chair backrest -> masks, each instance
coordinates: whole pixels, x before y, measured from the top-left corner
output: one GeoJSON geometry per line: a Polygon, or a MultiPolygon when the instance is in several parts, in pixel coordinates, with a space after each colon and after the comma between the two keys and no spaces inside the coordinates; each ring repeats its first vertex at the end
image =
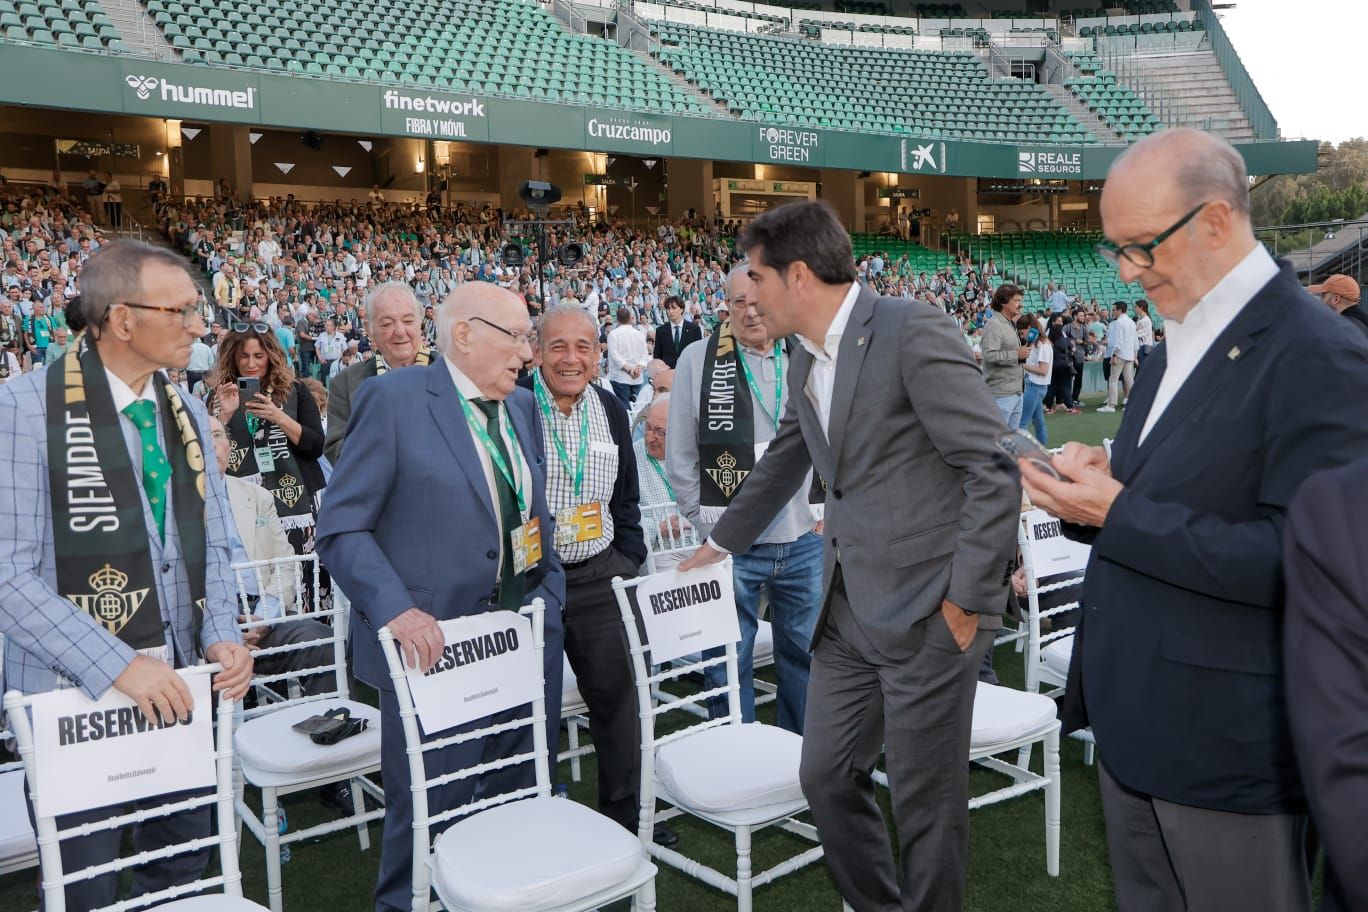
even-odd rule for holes
{"type": "Polygon", "coordinates": [[[649,712],[641,712],[642,782],[650,781],[653,770],[655,749],[674,740],[712,727],[742,723],[736,645],[739,639],[732,583],[731,558],[711,567],[686,573],[674,571],[630,580],[615,577],[612,583],[627,636],[639,707],[650,707],[649,712]],[[698,620],[701,633],[689,637],[688,655],[681,654],[677,646],[653,654],[650,639],[651,620],[645,614],[690,612],[690,633],[698,620]],[[659,685],[720,665],[726,665],[726,685],[683,695],[665,693],[659,685]],[[659,737],[655,733],[657,719],[671,712],[684,712],[683,718],[704,719],[659,737]],[[709,720],[708,701],[724,695],[729,703],[727,716],[709,720]],[[718,584],[715,590],[696,602],[697,593],[712,583],[718,584]],[[644,596],[647,608],[640,607],[644,596]]]}
{"type": "Polygon", "coordinates": [[[346,648],[348,600],[335,597],[330,608],[319,608],[316,597],[320,589],[318,557],[315,553],[233,564],[240,614],[251,617],[257,610],[250,593],[257,592],[260,599],[275,598],[281,605],[277,617],[246,622],[240,625],[243,632],[266,629],[305,618],[331,624],[329,635],[255,650],[254,657],[258,667],[263,659],[325,647],[332,659],[324,664],[271,673],[254,672],[252,683],[258,697],[256,706],[242,709],[241,714],[244,720],[294,704],[348,698],[346,648]],[[301,694],[300,679],[326,674],[332,683],[328,690],[311,695],[301,694]]]}
{"type": "MultiPolygon", "coordinates": [[[[538,598],[519,612],[496,611],[441,622],[447,646],[443,656],[428,674],[415,676],[421,680],[456,669],[461,677],[461,684],[441,694],[447,704],[458,705],[466,701],[456,693],[485,694],[491,689],[482,685],[495,671],[489,662],[469,662],[470,654],[462,649],[467,645],[476,648],[470,637],[471,628],[487,629],[492,623],[507,620],[507,629],[530,633],[532,650],[523,653],[516,668],[523,684],[534,684],[529,715],[469,730],[469,724],[493,718],[493,714],[468,719],[453,729],[436,729],[425,737],[420,727],[420,711],[408,673],[390,629],[382,627],[378,636],[393,685],[407,749],[411,782],[413,825],[413,893],[417,907],[425,908],[429,895],[430,868],[428,863],[433,829],[491,807],[526,798],[550,796],[551,790],[547,740],[543,655],[544,601],[538,598]],[[533,749],[429,778],[424,758],[428,753],[531,726],[533,749]],[[486,795],[465,804],[429,814],[428,790],[531,762],[535,768],[535,785],[486,795]]],[[[492,653],[509,645],[508,635],[492,648],[479,632],[475,637],[487,643],[480,648],[492,653]]],[[[502,705],[493,712],[502,715],[527,704],[502,705]]]]}
{"type": "MultiPolygon", "coordinates": [[[[139,800],[139,809],[125,812],[118,804],[109,806],[110,817],[59,831],[56,818],[37,801],[43,768],[51,769],[51,759],[38,756],[30,708],[35,699],[45,695],[27,696],[17,691],[7,692],[3,703],[12,725],[25,771],[29,799],[34,805],[42,879],[43,906],[46,912],[65,912],[65,887],[106,874],[118,876],[125,870],[149,863],[145,852],[69,873],[62,868],[61,843],[64,839],[102,831],[118,831],[131,824],[187,811],[215,806],[217,832],[158,850],[158,860],[219,848],[219,873],[206,872],[193,882],[142,895],[90,912],[127,912],[159,905],[184,895],[192,895],[219,888],[230,897],[242,897],[233,791],[233,703],[219,697],[213,718],[214,738],[213,755],[215,790],[188,798],[178,785],[166,793],[139,800]],[[149,800],[172,795],[165,803],[148,806],[149,800]]],[[[193,676],[212,675],[221,669],[219,665],[203,665],[178,671],[189,682],[193,676]]],[[[158,775],[148,782],[167,782],[158,775]]],[[[197,705],[196,710],[207,711],[210,707],[197,705]]]]}
{"type": "Polygon", "coordinates": [[[1090,554],[1090,547],[1064,537],[1060,521],[1043,510],[1033,509],[1022,514],[1018,532],[1024,570],[1028,607],[1026,661],[1026,689],[1033,692],[1037,689],[1041,649],[1051,641],[1073,634],[1073,625],[1061,626],[1061,616],[1079,610],[1082,584],[1090,554]],[[1041,618],[1060,618],[1060,621],[1052,621],[1050,634],[1041,636],[1041,618]]]}
{"type": "Polygon", "coordinates": [[[645,571],[649,575],[670,570],[696,550],[700,544],[697,531],[681,513],[673,501],[641,506],[641,520],[648,551],[645,571]]]}
{"type": "MultiPolygon", "coordinates": [[[[11,751],[15,750],[14,739],[14,734],[10,729],[6,710],[0,705],[0,751],[11,751]]],[[[21,759],[7,762],[0,762],[0,774],[23,768],[21,759]]],[[[0,634],[0,687],[4,686],[4,677],[3,670],[4,664],[5,642],[4,634],[0,634]]]]}

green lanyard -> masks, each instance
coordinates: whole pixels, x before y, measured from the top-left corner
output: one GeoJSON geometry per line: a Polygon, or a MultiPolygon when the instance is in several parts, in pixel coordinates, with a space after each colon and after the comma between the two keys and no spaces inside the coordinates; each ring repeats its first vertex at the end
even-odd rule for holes
{"type": "Polygon", "coordinates": [[[737,356],[756,403],[760,409],[771,421],[776,431],[778,430],[783,388],[783,358],[782,351],[778,351],[776,342],[776,371],[774,396],[775,412],[772,416],[766,408],[760,390],[746,362],[744,351],[737,350],[737,356]]]}
{"type": "Polygon", "coordinates": [[[664,484],[671,499],[675,498],[674,490],[659,461],[648,453],[647,456],[650,463],[664,484]]]}
{"type": "Polygon", "coordinates": [[[471,432],[482,444],[496,470],[500,472],[513,490],[518,502],[520,513],[527,515],[527,502],[521,484],[522,466],[518,443],[510,428],[510,435],[513,444],[510,448],[510,455],[517,468],[516,475],[509,467],[492,438],[488,434],[483,422],[479,420],[471,408],[464,395],[458,393],[458,398],[471,432]]]}
{"type": "Polygon", "coordinates": [[[536,396],[545,417],[545,423],[550,432],[562,466],[572,481],[574,497],[579,500],[583,484],[589,438],[588,403],[582,405],[577,458],[572,471],[568,452],[557,429],[556,412],[543,384],[540,369],[533,374],[533,383],[536,396]]]}

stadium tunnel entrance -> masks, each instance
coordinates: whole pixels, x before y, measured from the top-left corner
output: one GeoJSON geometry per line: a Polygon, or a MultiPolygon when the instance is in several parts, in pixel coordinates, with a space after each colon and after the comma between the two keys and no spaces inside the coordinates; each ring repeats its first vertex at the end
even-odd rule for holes
{"type": "Polygon", "coordinates": [[[78,193],[89,173],[113,175],[123,190],[126,213],[139,220],[149,184],[163,180],[171,196],[212,197],[223,184],[241,196],[366,202],[372,193],[389,202],[487,205],[512,210],[523,208],[516,191],[524,180],[545,180],[561,186],[563,205],[582,205],[599,219],[651,224],[692,214],[713,221],[746,221],[768,209],[796,199],[825,199],[852,232],[896,235],[939,247],[945,235],[1096,228],[1100,182],[956,177],[931,174],[862,171],[672,157],[651,158],[615,153],[281,129],[0,105],[0,174],[15,183],[44,184],[56,179],[78,193]]]}

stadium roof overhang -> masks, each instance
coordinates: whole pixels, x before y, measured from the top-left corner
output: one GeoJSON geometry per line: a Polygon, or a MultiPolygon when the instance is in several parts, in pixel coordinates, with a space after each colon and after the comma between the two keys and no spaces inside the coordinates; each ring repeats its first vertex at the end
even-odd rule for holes
{"type": "MultiPolygon", "coordinates": [[[[422,87],[348,82],[241,69],[207,67],[5,44],[0,59],[0,103],[177,119],[194,122],[243,124],[347,133],[586,150],[646,156],[667,156],[944,176],[1102,180],[1121,147],[1085,146],[1031,146],[782,127],[751,122],[588,108],[503,97],[454,94],[422,87]]],[[[1239,146],[1251,174],[1310,173],[1316,169],[1316,141],[1248,143],[1239,146]]]]}

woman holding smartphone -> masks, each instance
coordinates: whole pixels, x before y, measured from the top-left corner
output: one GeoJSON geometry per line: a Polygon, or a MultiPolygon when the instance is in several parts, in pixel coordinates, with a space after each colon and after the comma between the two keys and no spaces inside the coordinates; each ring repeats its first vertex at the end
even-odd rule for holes
{"type": "MultiPolygon", "coordinates": [[[[320,413],[313,397],[302,380],[297,379],[272,328],[267,323],[234,323],[220,343],[217,361],[205,384],[213,391],[207,405],[227,428],[231,446],[227,473],[261,485],[271,492],[284,530],[296,554],[313,553],[318,502],[326,482],[318,459],[323,455],[324,435],[320,413]]],[[[323,608],[331,587],[320,571],[324,589],[317,602],[323,608]]],[[[306,579],[306,588],[312,588],[312,579],[306,579]]]]}
{"type": "Polygon", "coordinates": [[[1052,381],[1054,350],[1049,338],[1042,334],[1033,316],[1022,315],[1016,324],[1024,345],[1030,348],[1030,352],[1024,364],[1025,376],[1024,396],[1019,429],[1030,428],[1039,443],[1044,447],[1048,442],[1043,401],[1052,381]]]}

